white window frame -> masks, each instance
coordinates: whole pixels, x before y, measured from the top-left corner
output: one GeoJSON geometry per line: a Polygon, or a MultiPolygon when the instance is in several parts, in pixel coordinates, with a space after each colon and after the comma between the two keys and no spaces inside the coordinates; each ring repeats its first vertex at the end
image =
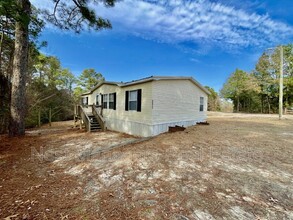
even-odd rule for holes
{"type": "Polygon", "coordinates": [[[102,105],[104,109],[109,109],[109,94],[103,94],[103,101],[102,105]],[[105,108],[104,103],[106,103],[106,107],[105,108]]]}
{"type": "Polygon", "coordinates": [[[83,106],[87,106],[88,104],[88,97],[84,97],[83,96],[82,101],[83,106]]]}
{"type": "Polygon", "coordinates": [[[99,99],[100,95],[98,93],[96,96],[96,105],[100,105],[100,103],[99,99]]]}
{"type": "Polygon", "coordinates": [[[108,101],[108,109],[114,109],[114,104],[115,104],[114,100],[115,102],[114,97],[114,93],[110,93],[109,95],[108,93],[108,98],[109,96],[108,101]],[[113,106],[110,106],[111,103],[113,103],[113,106]],[[111,99],[112,97],[112,101],[111,99]]]}
{"type": "Polygon", "coordinates": [[[137,111],[138,103],[138,90],[131,90],[130,92],[129,90],[128,99],[128,110],[131,111],[137,111]],[[130,107],[130,105],[131,107],[130,102],[136,102],[135,109],[131,109],[130,107]],[[131,100],[131,93],[136,93],[136,99],[131,100]]]}
{"type": "Polygon", "coordinates": [[[204,97],[200,97],[200,103],[199,110],[200,112],[204,111],[204,97]]]}

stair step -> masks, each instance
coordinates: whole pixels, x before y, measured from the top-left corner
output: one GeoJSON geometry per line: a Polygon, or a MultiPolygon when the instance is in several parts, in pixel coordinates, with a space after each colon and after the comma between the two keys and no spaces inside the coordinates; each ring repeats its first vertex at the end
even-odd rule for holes
{"type": "Polygon", "coordinates": [[[91,128],[101,128],[101,126],[99,125],[93,125],[95,126],[91,126],[91,128]]]}
{"type": "Polygon", "coordinates": [[[91,132],[96,132],[102,130],[102,129],[98,121],[94,115],[90,113],[87,113],[87,115],[90,121],[90,128],[91,132]]]}
{"type": "Polygon", "coordinates": [[[92,122],[89,124],[100,124],[97,122],[92,122]]]}
{"type": "Polygon", "coordinates": [[[94,127],[101,127],[100,124],[92,124],[89,126],[94,127]]]}

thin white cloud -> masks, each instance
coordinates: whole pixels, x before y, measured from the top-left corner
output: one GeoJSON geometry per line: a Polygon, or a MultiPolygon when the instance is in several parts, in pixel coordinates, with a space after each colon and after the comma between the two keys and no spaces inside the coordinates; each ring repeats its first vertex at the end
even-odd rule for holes
{"type": "Polygon", "coordinates": [[[218,2],[213,2],[206,0],[191,1],[183,0],[160,0],[147,0],[143,1],[135,0],[125,0],[120,2],[113,8],[109,9],[101,8],[97,8],[97,13],[108,18],[115,24],[123,27],[129,32],[138,33],[147,37],[173,43],[190,42],[201,44],[213,44],[225,48],[245,47],[256,46],[263,46],[274,43],[279,43],[283,40],[292,37],[293,31],[292,27],[287,24],[273,20],[267,15],[259,15],[255,13],[249,13],[241,9],[236,9],[218,2]]]}
{"type": "MultiPolygon", "coordinates": [[[[293,32],[292,26],[272,19],[269,15],[261,15],[232,7],[231,4],[225,5],[219,2],[213,2],[210,0],[199,0],[195,1],[189,0],[124,0],[117,3],[114,8],[106,8],[100,5],[96,9],[98,15],[108,18],[113,24],[115,28],[119,27],[119,30],[149,39],[153,39],[162,42],[172,43],[176,44],[180,43],[189,42],[200,46],[207,45],[208,49],[214,46],[226,49],[230,49],[252,47],[261,47],[282,42],[284,40],[292,38],[293,32]]],[[[32,1],[37,3],[37,0],[32,1]]]]}
{"type": "Polygon", "coordinates": [[[191,63],[192,62],[199,63],[201,61],[199,60],[194,58],[190,58],[191,63]]]}

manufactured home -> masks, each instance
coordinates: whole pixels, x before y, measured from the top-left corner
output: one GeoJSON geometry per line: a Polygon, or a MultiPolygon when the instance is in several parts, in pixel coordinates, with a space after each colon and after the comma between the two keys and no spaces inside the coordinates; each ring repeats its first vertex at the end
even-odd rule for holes
{"type": "Polygon", "coordinates": [[[76,111],[76,115],[81,119],[81,125],[84,125],[88,131],[99,129],[104,130],[108,129],[133,135],[145,137],[154,136],[167,131],[170,126],[182,126],[186,127],[194,125],[198,122],[203,122],[207,120],[207,104],[209,92],[197,81],[191,77],[178,77],[156,76],[151,77],[124,83],[104,81],[95,86],[92,90],[83,94],[81,104],[76,111]]]}

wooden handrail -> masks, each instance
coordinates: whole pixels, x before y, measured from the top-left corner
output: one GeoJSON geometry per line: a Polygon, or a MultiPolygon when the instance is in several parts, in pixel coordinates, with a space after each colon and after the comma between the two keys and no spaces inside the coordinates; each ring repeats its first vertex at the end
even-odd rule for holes
{"type": "Polygon", "coordinates": [[[86,126],[86,130],[90,132],[91,130],[90,120],[88,116],[85,112],[83,108],[81,108],[83,107],[79,105],[78,108],[78,112],[86,126]]]}
{"type": "Polygon", "coordinates": [[[93,103],[92,108],[92,113],[99,123],[101,127],[102,131],[105,131],[106,130],[105,121],[101,114],[99,114],[97,110],[95,105],[93,103]]]}

